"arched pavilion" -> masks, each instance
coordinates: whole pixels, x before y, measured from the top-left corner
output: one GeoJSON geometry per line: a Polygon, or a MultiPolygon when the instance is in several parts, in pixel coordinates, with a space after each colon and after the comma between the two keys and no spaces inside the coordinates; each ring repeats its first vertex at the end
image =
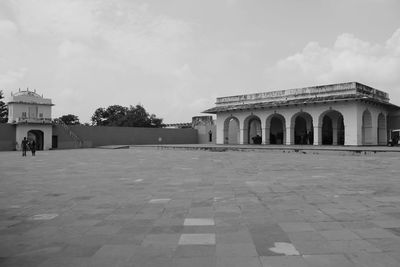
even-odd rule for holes
{"type": "Polygon", "coordinates": [[[388,140],[388,117],[390,113],[399,111],[400,107],[389,103],[389,97],[387,93],[356,82],[343,83],[285,90],[217,98],[216,106],[203,112],[205,113],[216,114],[217,139],[216,144],[252,144],[252,138],[259,134],[262,139],[262,144],[311,145],[350,145],[354,146],[369,145],[386,145],[388,140]]]}

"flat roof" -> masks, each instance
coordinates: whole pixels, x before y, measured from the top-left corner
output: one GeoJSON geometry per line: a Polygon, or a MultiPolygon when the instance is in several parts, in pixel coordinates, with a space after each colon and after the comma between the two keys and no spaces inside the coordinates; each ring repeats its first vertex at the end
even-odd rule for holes
{"type": "Polygon", "coordinates": [[[389,103],[389,95],[385,92],[373,88],[356,82],[351,82],[347,83],[343,83],[317,86],[293,89],[275,91],[260,93],[224,97],[217,98],[216,106],[206,110],[202,113],[208,113],[213,114],[226,111],[230,111],[250,109],[256,109],[304,104],[334,102],[356,100],[366,100],[385,105],[395,108],[399,108],[397,106],[389,103]]]}

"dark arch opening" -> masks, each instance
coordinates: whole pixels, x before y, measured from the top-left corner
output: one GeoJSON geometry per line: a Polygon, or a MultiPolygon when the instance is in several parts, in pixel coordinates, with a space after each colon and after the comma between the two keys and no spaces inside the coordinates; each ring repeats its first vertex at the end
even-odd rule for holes
{"type": "Polygon", "coordinates": [[[295,144],[304,145],[308,144],[312,145],[313,143],[313,124],[311,115],[307,113],[302,113],[297,116],[295,120],[294,135],[294,142],[295,144]]]}
{"type": "Polygon", "coordinates": [[[39,130],[31,130],[29,131],[28,132],[28,140],[34,140],[35,142],[36,150],[43,150],[44,146],[44,135],[43,131],[39,130]]]}
{"type": "Polygon", "coordinates": [[[284,124],[281,118],[275,116],[271,119],[270,132],[270,144],[283,144],[284,136],[284,124]]]}
{"type": "Polygon", "coordinates": [[[325,115],[323,119],[322,128],[322,144],[325,145],[332,145],[333,143],[333,134],[332,119],[328,116],[325,115]]]}
{"type": "Polygon", "coordinates": [[[343,117],[344,116],[340,116],[338,122],[338,127],[337,132],[338,130],[338,145],[344,145],[345,143],[345,129],[343,117]]]}
{"type": "Polygon", "coordinates": [[[258,117],[254,117],[250,119],[248,123],[248,144],[261,144],[262,142],[261,121],[258,117]]]}
{"type": "Polygon", "coordinates": [[[320,115],[319,121],[319,125],[321,128],[321,134],[320,136],[322,145],[344,145],[345,141],[345,132],[343,115],[339,112],[335,110],[328,110],[320,115]]]}

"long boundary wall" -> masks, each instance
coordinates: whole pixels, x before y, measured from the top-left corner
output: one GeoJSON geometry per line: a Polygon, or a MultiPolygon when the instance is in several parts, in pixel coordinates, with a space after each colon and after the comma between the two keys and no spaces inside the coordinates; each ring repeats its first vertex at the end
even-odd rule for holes
{"type": "Polygon", "coordinates": [[[16,148],[16,129],[15,125],[9,124],[0,124],[0,151],[4,151],[15,150],[16,148]]]}
{"type": "MultiPolygon", "coordinates": [[[[84,147],[95,147],[109,145],[129,145],[152,144],[198,144],[198,134],[196,129],[176,129],[154,128],[122,127],[90,126],[78,125],[68,126],[84,143],[84,147]]],[[[59,126],[54,126],[53,131],[53,135],[57,135],[58,141],[58,148],[75,148],[74,139],[70,136],[59,126]]]]}

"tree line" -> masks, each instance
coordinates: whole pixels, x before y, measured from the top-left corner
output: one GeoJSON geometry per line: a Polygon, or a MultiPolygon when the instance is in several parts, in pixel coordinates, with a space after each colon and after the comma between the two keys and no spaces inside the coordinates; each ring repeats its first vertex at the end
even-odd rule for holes
{"type": "Polygon", "coordinates": [[[1,91],[0,89],[0,123],[6,123],[8,120],[8,109],[6,103],[3,101],[1,100],[4,98],[2,89],[1,91]]]}
{"type": "MultiPolygon", "coordinates": [[[[163,119],[159,118],[154,114],[149,114],[142,105],[137,104],[139,105],[126,107],[119,105],[112,105],[106,108],[101,107],[96,109],[94,113],[91,118],[91,125],[96,126],[108,126],[131,127],[143,127],[160,128],[166,126],[163,123],[163,119]]],[[[68,114],[60,117],[59,119],[68,125],[77,125],[81,124],[79,120],[78,116],[72,114],[68,114]]]]}
{"type": "MultiPolygon", "coordinates": [[[[126,107],[119,105],[112,105],[106,108],[101,107],[97,108],[91,118],[91,125],[98,126],[109,126],[132,127],[145,127],[158,128],[165,127],[165,125],[162,118],[158,118],[155,114],[149,114],[142,105],[138,104],[136,106],[132,106],[126,107]]],[[[79,117],[73,114],[68,114],[57,118],[67,125],[80,125],[79,117]]],[[[2,92],[0,89],[0,123],[4,123],[7,122],[8,111],[7,106],[2,100],[4,97],[2,92]]],[[[85,123],[85,125],[90,125],[90,124],[85,123]]]]}

